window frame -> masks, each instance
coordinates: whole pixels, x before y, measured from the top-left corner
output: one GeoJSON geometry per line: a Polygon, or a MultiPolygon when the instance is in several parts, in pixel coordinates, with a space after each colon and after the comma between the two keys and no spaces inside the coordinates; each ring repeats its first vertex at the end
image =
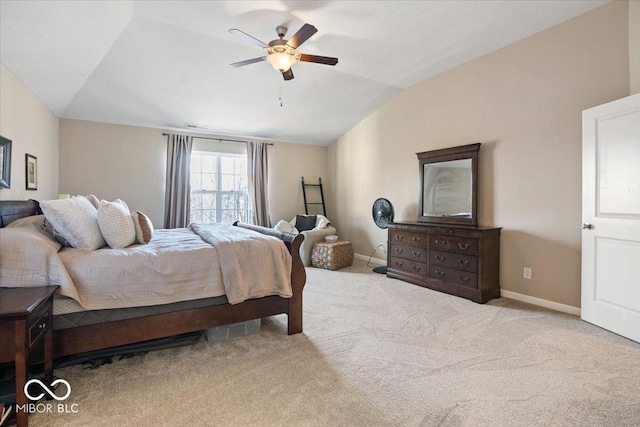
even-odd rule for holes
{"type": "MultiPolygon", "coordinates": [[[[222,179],[223,175],[230,175],[222,173],[222,158],[242,158],[247,159],[246,154],[209,151],[202,151],[193,151],[191,155],[200,156],[216,157],[216,190],[194,190],[190,187],[190,195],[195,194],[201,195],[206,194],[212,194],[215,198],[215,209],[196,209],[202,212],[215,210],[215,223],[223,223],[223,212],[230,209],[223,209],[223,195],[244,195],[246,199],[246,209],[244,213],[247,222],[250,222],[251,216],[251,207],[249,202],[248,181],[248,176],[245,177],[247,181],[247,190],[221,190],[222,186],[222,179]]],[[[192,207],[190,207],[189,217],[191,218],[192,214],[192,207]]],[[[201,222],[204,218],[201,212],[200,218],[201,222]]],[[[190,170],[190,179],[194,172],[190,170]]],[[[203,176],[202,170],[198,173],[203,176]]],[[[234,174],[231,176],[239,176],[239,174],[234,174]]],[[[235,209],[230,210],[238,211],[235,209]]]]}

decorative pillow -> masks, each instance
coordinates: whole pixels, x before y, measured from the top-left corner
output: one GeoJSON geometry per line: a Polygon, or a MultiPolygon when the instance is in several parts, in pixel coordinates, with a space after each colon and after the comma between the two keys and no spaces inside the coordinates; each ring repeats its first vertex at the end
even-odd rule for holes
{"type": "Polygon", "coordinates": [[[284,220],[280,220],[276,225],[274,229],[281,232],[285,232],[290,233],[299,234],[298,230],[292,225],[288,222],[284,220]]]}
{"type": "Polygon", "coordinates": [[[135,230],[137,243],[142,244],[147,244],[151,239],[153,235],[154,229],[153,225],[150,219],[144,214],[136,210],[131,216],[133,219],[135,230]]]}
{"type": "Polygon", "coordinates": [[[118,249],[127,247],[134,243],[136,239],[136,230],[130,213],[125,203],[118,199],[112,203],[101,199],[97,214],[97,218],[100,230],[105,241],[111,248],[118,249]]]}
{"type": "Polygon", "coordinates": [[[53,227],[72,247],[87,250],[94,250],[106,245],[97,222],[97,211],[86,198],[74,196],[68,199],[63,199],[44,201],[39,204],[47,220],[53,227]]]}
{"type": "Polygon", "coordinates": [[[95,195],[91,194],[87,196],[85,196],[94,207],[97,210],[99,207],[100,202],[98,198],[95,195]]]}
{"type": "Polygon", "coordinates": [[[315,226],[317,215],[296,215],[296,221],[295,228],[300,232],[310,230],[312,230],[315,226]]]}

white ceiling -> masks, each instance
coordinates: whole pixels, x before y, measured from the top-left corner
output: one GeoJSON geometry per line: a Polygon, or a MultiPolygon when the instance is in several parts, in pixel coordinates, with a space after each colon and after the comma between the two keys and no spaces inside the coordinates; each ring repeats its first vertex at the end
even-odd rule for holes
{"type": "Polygon", "coordinates": [[[0,60],[59,117],[141,126],[180,129],[188,122],[209,125],[213,133],[313,144],[327,145],[407,87],[597,7],[608,1],[291,1],[0,1],[0,60]],[[266,42],[276,38],[275,27],[284,24],[290,28],[287,39],[306,22],[318,27],[318,32],[297,51],[340,58],[336,67],[301,62],[293,66],[295,79],[287,82],[266,61],[236,69],[228,64],[264,55],[264,51],[227,31],[234,27],[266,42]],[[282,92],[283,106],[277,101],[282,92]]]}

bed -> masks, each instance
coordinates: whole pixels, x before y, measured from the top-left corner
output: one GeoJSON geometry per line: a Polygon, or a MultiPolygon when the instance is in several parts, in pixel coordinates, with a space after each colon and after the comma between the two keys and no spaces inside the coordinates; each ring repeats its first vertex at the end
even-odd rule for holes
{"type": "MultiPolygon", "coordinates": [[[[291,288],[289,297],[274,295],[249,299],[233,304],[229,303],[226,295],[180,301],[141,307],[124,307],[105,317],[105,308],[97,304],[98,310],[86,310],[70,298],[55,296],[68,307],[56,315],[54,310],[54,356],[59,357],[177,335],[209,328],[257,319],[279,314],[288,314],[288,334],[302,333],[302,294],[306,279],[305,270],[299,254],[299,247],[305,237],[247,224],[235,223],[233,229],[248,233],[257,233],[281,240],[291,256],[290,274],[291,288]],[[101,317],[100,321],[70,321],[74,313],[81,318],[101,317]],[[74,304],[78,307],[68,308],[74,304]]],[[[30,201],[0,201],[0,227],[4,227],[17,220],[41,214],[38,202],[30,201]]],[[[0,330],[0,363],[13,361],[13,354],[5,351],[13,346],[13,330],[0,330]]],[[[12,286],[3,282],[1,286],[12,286]]]]}

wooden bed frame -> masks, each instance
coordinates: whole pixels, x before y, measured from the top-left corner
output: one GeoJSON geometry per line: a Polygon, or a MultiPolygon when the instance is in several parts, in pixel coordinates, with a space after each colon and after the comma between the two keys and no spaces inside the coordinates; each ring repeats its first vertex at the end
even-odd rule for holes
{"type": "MultiPolygon", "coordinates": [[[[305,269],[299,254],[299,249],[304,237],[267,228],[235,222],[234,225],[279,238],[283,241],[293,258],[291,276],[293,296],[289,298],[271,296],[250,300],[234,305],[228,304],[199,308],[93,325],[60,330],[54,332],[54,357],[58,357],[166,337],[239,322],[281,314],[288,314],[288,335],[299,333],[303,330],[302,295],[306,279],[305,269]]],[[[33,200],[27,201],[0,201],[0,228],[17,219],[41,213],[38,202],[33,200]]],[[[0,363],[13,361],[13,353],[14,331],[10,328],[0,330],[0,363]]]]}

